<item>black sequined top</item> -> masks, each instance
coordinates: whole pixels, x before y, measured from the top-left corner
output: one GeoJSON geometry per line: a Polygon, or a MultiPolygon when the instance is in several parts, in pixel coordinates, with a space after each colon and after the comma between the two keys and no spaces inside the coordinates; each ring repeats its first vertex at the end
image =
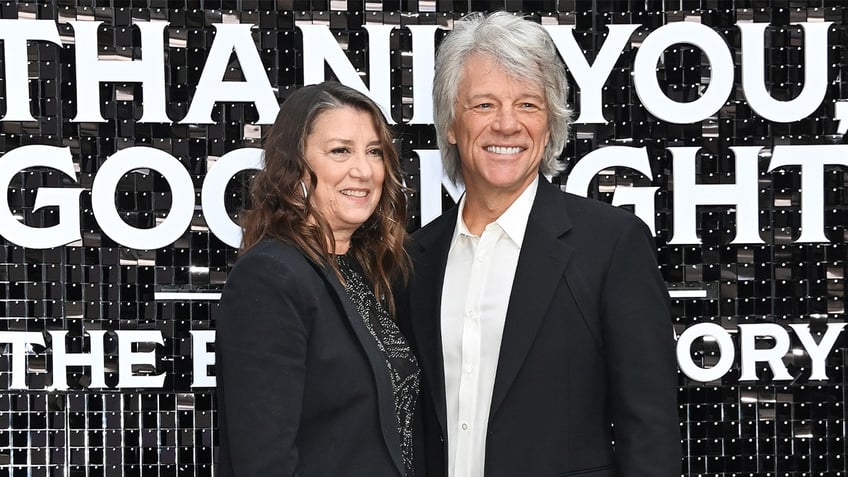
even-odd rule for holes
{"type": "Polygon", "coordinates": [[[353,258],[346,255],[337,255],[336,260],[346,284],[345,288],[349,297],[361,315],[368,330],[375,339],[379,350],[384,354],[391,378],[400,437],[402,454],[407,476],[413,476],[412,422],[419,390],[419,368],[415,357],[407,341],[380,301],[377,300],[371,288],[365,282],[361,267],[353,258]]]}

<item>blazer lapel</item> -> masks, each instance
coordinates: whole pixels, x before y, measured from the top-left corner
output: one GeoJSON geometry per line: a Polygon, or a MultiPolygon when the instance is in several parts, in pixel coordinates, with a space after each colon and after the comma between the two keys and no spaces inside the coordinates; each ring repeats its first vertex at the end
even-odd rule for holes
{"type": "Polygon", "coordinates": [[[385,443],[400,474],[405,475],[405,467],[402,459],[400,437],[398,431],[393,389],[385,357],[376,346],[375,339],[368,330],[362,317],[349,297],[332,268],[328,266],[317,266],[325,279],[335,293],[346,317],[351,326],[367,357],[373,372],[374,382],[377,393],[379,415],[385,443]]]}
{"type": "Polygon", "coordinates": [[[441,299],[447,258],[458,211],[458,207],[454,206],[427,228],[414,235],[413,239],[417,248],[415,256],[414,267],[415,280],[411,289],[410,310],[414,337],[418,345],[419,362],[427,379],[437,418],[441,426],[443,435],[446,435],[446,419],[445,382],[441,333],[441,299]]]}
{"type": "Polygon", "coordinates": [[[506,316],[490,411],[490,416],[494,415],[518,373],[530,349],[556,289],[560,283],[573,250],[562,238],[571,227],[566,211],[562,193],[541,177],[540,182],[530,215],[520,253],[506,316]]]}

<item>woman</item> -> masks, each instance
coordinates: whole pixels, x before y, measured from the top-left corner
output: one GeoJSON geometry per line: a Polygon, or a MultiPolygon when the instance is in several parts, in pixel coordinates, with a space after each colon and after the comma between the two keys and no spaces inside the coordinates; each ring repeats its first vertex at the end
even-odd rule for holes
{"type": "Polygon", "coordinates": [[[404,251],[406,209],[399,163],[387,124],[377,105],[361,93],[337,83],[328,82],[299,89],[286,100],[264,141],[265,168],[256,175],[251,192],[251,207],[244,216],[243,252],[228,276],[216,317],[216,356],[220,447],[219,476],[412,476],[411,422],[418,391],[418,366],[406,341],[391,318],[394,311],[391,280],[408,275],[408,258],[404,251]]]}

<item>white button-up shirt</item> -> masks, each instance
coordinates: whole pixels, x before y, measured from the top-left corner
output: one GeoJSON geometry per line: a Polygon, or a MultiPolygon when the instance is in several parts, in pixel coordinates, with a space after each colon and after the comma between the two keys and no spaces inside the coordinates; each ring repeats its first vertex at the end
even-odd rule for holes
{"type": "Polygon", "coordinates": [[[488,420],[507,308],[528,219],[538,186],[538,179],[529,185],[509,208],[494,222],[487,225],[480,236],[470,234],[462,218],[466,197],[460,201],[456,225],[449,252],[442,292],[441,313],[441,330],[445,377],[449,470],[449,477],[483,477],[488,420]]]}

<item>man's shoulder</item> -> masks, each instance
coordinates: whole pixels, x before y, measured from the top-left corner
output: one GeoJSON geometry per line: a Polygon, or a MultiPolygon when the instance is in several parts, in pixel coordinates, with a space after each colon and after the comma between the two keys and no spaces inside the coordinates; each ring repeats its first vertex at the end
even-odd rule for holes
{"type": "Polygon", "coordinates": [[[562,195],[568,207],[568,210],[576,214],[583,214],[592,217],[617,220],[630,220],[636,217],[631,211],[615,206],[601,200],[585,197],[562,191],[562,195]]]}
{"type": "Polygon", "coordinates": [[[445,235],[452,234],[456,224],[456,216],[457,218],[456,206],[454,206],[416,231],[411,234],[411,238],[412,242],[417,244],[426,243],[443,238],[445,235]]]}
{"type": "Polygon", "coordinates": [[[560,190],[557,186],[552,186],[555,190],[556,196],[560,198],[565,211],[574,222],[578,223],[591,222],[589,223],[604,222],[611,222],[617,224],[631,224],[636,223],[640,220],[632,211],[619,207],[610,204],[601,200],[581,196],[560,190]]]}

